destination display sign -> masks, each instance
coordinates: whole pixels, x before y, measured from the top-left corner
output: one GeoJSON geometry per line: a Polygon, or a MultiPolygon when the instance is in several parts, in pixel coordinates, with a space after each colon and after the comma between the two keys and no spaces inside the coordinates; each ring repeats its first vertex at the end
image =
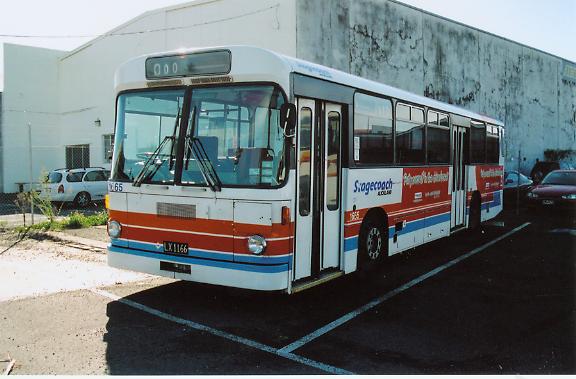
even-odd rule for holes
{"type": "Polygon", "coordinates": [[[231,51],[223,50],[221,51],[214,51],[188,54],[157,57],[148,58],[145,63],[146,79],[160,79],[191,76],[214,75],[220,75],[229,74],[231,67],[231,51]]]}

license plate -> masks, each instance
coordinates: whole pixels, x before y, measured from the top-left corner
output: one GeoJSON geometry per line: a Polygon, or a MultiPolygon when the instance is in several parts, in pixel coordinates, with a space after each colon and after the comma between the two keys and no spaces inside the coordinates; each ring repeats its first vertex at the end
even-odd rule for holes
{"type": "Polygon", "coordinates": [[[553,205],[554,203],[554,201],[552,200],[543,200],[542,203],[544,205],[553,205]]]}
{"type": "Polygon", "coordinates": [[[186,255],[188,254],[188,244],[186,243],[175,242],[167,241],[163,241],[164,252],[167,253],[186,255]]]}

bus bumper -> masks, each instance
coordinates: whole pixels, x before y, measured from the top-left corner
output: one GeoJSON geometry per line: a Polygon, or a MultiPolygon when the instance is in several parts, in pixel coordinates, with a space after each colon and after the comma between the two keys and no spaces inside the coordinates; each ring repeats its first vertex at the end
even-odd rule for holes
{"type": "Polygon", "coordinates": [[[221,261],[184,256],[175,256],[108,245],[108,265],[116,268],[147,273],[155,275],[178,279],[211,284],[256,290],[272,291],[279,290],[287,290],[291,271],[290,264],[266,265],[221,261]],[[177,273],[169,268],[175,266],[179,268],[177,273]]]}

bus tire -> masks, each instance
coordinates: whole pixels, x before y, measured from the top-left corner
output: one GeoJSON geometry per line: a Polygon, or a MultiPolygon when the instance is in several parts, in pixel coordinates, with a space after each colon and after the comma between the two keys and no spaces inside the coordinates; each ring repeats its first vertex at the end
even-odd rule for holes
{"type": "Polygon", "coordinates": [[[478,192],[475,192],[472,197],[471,201],[469,217],[469,228],[472,230],[478,230],[480,226],[481,222],[481,198],[478,192]]]}
{"type": "Polygon", "coordinates": [[[360,229],[358,252],[359,255],[358,260],[359,270],[364,271],[371,270],[384,260],[388,253],[388,229],[380,217],[376,217],[373,215],[365,218],[360,229]]]}

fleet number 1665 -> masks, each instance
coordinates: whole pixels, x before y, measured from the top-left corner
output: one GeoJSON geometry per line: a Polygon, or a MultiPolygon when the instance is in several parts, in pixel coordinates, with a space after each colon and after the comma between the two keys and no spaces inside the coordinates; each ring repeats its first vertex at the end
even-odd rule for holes
{"type": "Polygon", "coordinates": [[[123,183],[113,182],[109,182],[108,184],[108,188],[109,192],[122,192],[123,190],[123,183]]]}

